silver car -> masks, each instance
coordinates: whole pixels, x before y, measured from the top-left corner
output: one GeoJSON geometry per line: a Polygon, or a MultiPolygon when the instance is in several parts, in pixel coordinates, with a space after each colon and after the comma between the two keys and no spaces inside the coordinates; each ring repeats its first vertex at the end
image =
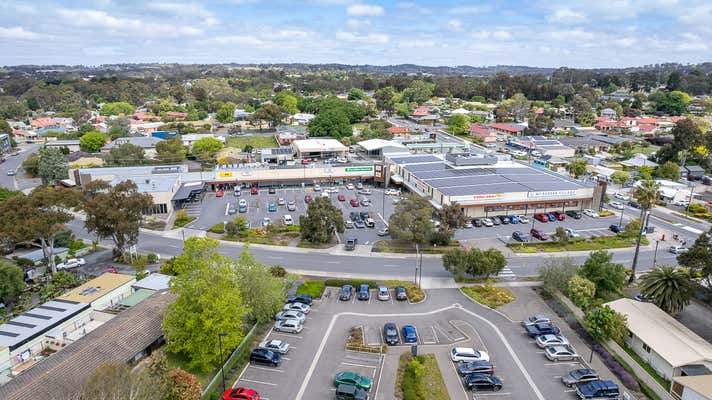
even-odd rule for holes
{"type": "Polygon", "coordinates": [[[307,315],[310,311],[310,306],[302,303],[296,302],[292,302],[294,303],[287,303],[283,308],[284,311],[290,310],[294,310],[299,311],[307,315]]]}
{"type": "Polygon", "coordinates": [[[293,320],[280,320],[275,322],[274,327],[274,331],[279,332],[296,333],[300,333],[303,329],[303,324],[298,321],[300,320],[291,319],[293,320]]]}
{"type": "Polygon", "coordinates": [[[306,319],[306,315],[303,313],[299,311],[293,310],[285,310],[287,311],[282,311],[278,312],[275,316],[275,320],[284,320],[293,319],[298,320],[302,323],[304,323],[306,319]]]}
{"type": "Polygon", "coordinates": [[[276,340],[265,340],[259,343],[258,347],[264,349],[270,350],[274,352],[282,354],[286,354],[290,349],[290,345],[283,341],[274,339],[276,340]]]}
{"type": "Polygon", "coordinates": [[[554,361],[570,361],[579,358],[579,356],[573,347],[569,345],[561,345],[559,346],[545,347],[545,355],[549,360],[554,361]]]}

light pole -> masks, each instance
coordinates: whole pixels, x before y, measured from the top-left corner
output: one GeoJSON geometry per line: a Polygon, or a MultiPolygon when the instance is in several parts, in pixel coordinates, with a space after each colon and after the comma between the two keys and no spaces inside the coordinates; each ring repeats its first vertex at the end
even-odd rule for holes
{"type": "Polygon", "coordinates": [[[418,273],[419,261],[418,257],[419,253],[419,246],[416,242],[415,246],[416,250],[415,266],[414,283],[414,284],[418,285],[418,273]]]}
{"type": "Polygon", "coordinates": [[[219,342],[219,346],[220,358],[221,368],[222,388],[223,393],[225,392],[226,388],[225,382],[224,367],[222,348],[222,338],[228,334],[224,333],[220,333],[218,334],[219,342]]]}
{"type": "Polygon", "coordinates": [[[653,267],[654,269],[656,265],[656,260],[658,247],[660,240],[658,239],[655,240],[656,243],[654,252],[653,267]]]}
{"type": "Polygon", "coordinates": [[[695,186],[694,186],[693,182],[689,182],[690,184],[690,194],[688,202],[686,209],[686,213],[684,214],[688,215],[689,213],[689,209],[693,198],[694,190],[695,186]]]}
{"type": "Polygon", "coordinates": [[[619,225],[618,223],[619,228],[622,228],[622,221],[625,208],[625,205],[620,211],[621,217],[620,215],[619,225]]]}

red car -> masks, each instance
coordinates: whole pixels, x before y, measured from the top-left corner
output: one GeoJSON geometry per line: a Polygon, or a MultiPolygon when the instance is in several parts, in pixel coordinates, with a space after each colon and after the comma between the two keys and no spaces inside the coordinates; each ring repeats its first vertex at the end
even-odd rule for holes
{"type": "Polygon", "coordinates": [[[547,215],[545,214],[535,214],[534,217],[537,221],[539,221],[543,223],[547,223],[549,220],[547,215]]]}
{"type": "Polygon", "coordinates": [[[258,187],[256,186],[252,186],[250,190],[251,191],[251,195],[257,195],[258,193],[258,187]]]}
{"type": "Polygon", "coordinates": [[[216,192],[216,197],[223,197],[224,195],[224,190],[222,189],[218,189],[216,192]]]}
{"type": "Polygon", "coordinates": [[[339,194],[338,197],[338,201],[342,201],[340,202],[346,201],[346,199],[345,195],[341,194],[339,194]]]}
{"type": "Polygon", "coordinates": [[[309,164],[309,160],[307,159],[302,159],[301,161],[302,165],[306,165],[309,164]]]}
{"type": "Polygon", "coordinates": [[[254,390],[241,387],[226,390],[223,394],[221,400],[260,400],[260,395],[254,390]]]}
{"type": "Polygon", "coordinates": [[[306,195],[304,198],[305,203],[308,204],[312,202],[313,200],[313,199],[310,195],[306,195]]]}
{"type": "Polygon", "coordinates": [[[532,236],[533,237],[542,240],[547,240],[549,239],[549,235],[537,229],[532,229],[531,228],[530,233],[532,236]]]}
{"type": "Polygon", "coordinates": [[[356,198],[354,198],[350,200],[350,202],[351,206],[355,207],[359,207],[359,200],[356,198]]]}
{"type": "Polygon", "coordinates": [[[564,221],[566,217],[566,216],[564,213],[556,211],[554,211],[550,214],[553,214],[559,222],[560,221],[564,221]]]}

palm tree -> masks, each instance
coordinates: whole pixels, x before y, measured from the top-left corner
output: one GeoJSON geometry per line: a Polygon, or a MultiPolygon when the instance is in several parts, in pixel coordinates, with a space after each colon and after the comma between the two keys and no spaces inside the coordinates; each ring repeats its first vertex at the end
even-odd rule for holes
{"type": "Polygon", "coordinates": [[[674,315],[680,312],[684,306],[688,305],[694,289],[694,285],[688,269],[671,266],[660,266],[650,271],[642,276],[642,284],[641,293],[650,297],[657,306],[669,313],[674,315]]]}
{"type": "Polygon", "coordinates": [[[640,219],[641,225],[641,229],[638,234],[634,256],[631,268],[631,274],[629,278],[629,284],[635,280],[635,275],[643,229],[645,229],[645,213],[653,208],[660,195],[659,190],[659,184],[651,180],[646,180],[636,187],[633,196],[640,205],[641,209],[640,219]]]}

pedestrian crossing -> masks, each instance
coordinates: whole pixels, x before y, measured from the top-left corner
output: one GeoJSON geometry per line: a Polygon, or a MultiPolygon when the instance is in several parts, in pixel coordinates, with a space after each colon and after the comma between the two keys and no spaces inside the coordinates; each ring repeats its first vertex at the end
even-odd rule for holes
{"type": "Polygon", "coordinates": [[[510,268],[506,267],[499,272],[498,277],[503,278],[508,278],[512,279],[516,278],[516,274],[510,268]]]}

